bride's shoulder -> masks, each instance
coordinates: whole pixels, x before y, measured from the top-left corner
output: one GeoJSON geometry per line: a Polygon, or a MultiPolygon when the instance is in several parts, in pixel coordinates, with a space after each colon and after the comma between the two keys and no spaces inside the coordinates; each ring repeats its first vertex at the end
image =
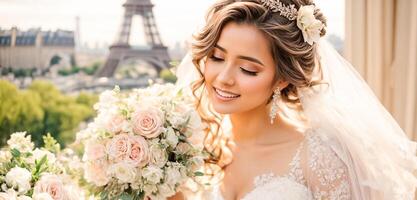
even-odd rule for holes
{"type": "Polygon", "coordinates": [[[306,133],[305,139],[306,139],[305,151],[304,152],[302,166],[306,183],[316,198],[314,199],[327,199],[333,195],[337,195],[339,197],[347,197],[341,199],[350,199],[350,187],[348,169],[338,152],[334,145],[338,145],[333,143],[331,138],[325,138],[315,131],[313,130],[306,133]]]}

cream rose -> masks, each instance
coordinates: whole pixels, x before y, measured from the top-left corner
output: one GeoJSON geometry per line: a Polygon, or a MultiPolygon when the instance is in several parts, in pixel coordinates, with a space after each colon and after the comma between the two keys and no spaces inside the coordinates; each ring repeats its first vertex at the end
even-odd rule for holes
{"type": "Polygon", "coordinates": [[[149,166],[145,168],[144,168],[142,172],[142,176],[151,183],[154,184],[156,184],[160,182],[160,181],[163,177],[163,171],[159,167],[153,166],[149,166]]]}
{"type": "Polygon", "coordinates": [[[147,184],[143,186],[143,190],[145,191],[145,194],[150,195],[153,193],[157,192],[157,186],[153,184],[147,184]]]}
{"type": "Polygon", "coordinates": [[[86,144],[84,156],[83,160],[97,160],[102,158],[106,156],[106,149],[105,145],[95,141],[90,141],[86,144]]]}
{"type": "Polygon", "coordinates": [[[113,115],[113,116],[109,118],[105,126],[106,130],[112,133],[117,134],[127,129],[128,129],[129,124],[123,116],[119,115],[113,115]]]}
{"type": "Polygon", "coordinates": [[[20,196],[18,196],[16,200],[32,200],[32,198],[28,196],[22,195],[20,196]]]}
{"type": "Polygon", "coordinates": [[[170,185],[174,185],[182,181],[182,176],[179,168],[174,166],[169,166],[171,167],[167,167],[165,171],[165,178],[164,176],[165,181],[164,182],[170,185]]]}
{"type": "Polygon", "coordinates": [[[85,175],[84,176],[87,181],[96,185],[97,186],[102,186],[106,185],[109,181],[109,177],[107,175],[108,163],[105,161],[96,160],[96,161],[86,163],[84,166],[84,171],[85,175]]]}
{"type": "Polygon", "coordinates": [[[150,162],[151,164],[162,168],[166,163],[168,159],[168,156],[165,150],[161,148],[158,144],[154,144],[149,147],[150,156],[150,162]]]}
{"type": "Polygon", "coordinates": [[[166,136],[166,140],[169,145],[174,148],[175,148],[178,143],[179,139],[174,130],[170,127],[168,127],[165,132],[166,136]]]}
{"type": "Polygon", "coordinates": [[[131,143],[130,151],[126,159],[128,163],[129,163],[136,167],[139,166],[141,167],[146,165],[149,161],[149,150],[147,142],[143,137],[139,136],[130,136],[130,145],[131,143]]]}
{"type": "Polygon", "coordinates": [[[0,200],[16,200],[17,196],[17,192],[16,191],[12,189],[9,189],[5,192],[0,192],[0,200]]]}
{"type": "Polygon", "coordinates": [[[163,129],[164,117],[162,112],[158,109],[153,107],[150,107],[146,109],[139,109],[135,112],[133,113],[132,120],[132,128],[134,133],[141,135],[147,138],[153,138],[158,137],[161,133],[163,129]]]}
{"type": "Polygon", "coordinates": [[[323,27],[324,27],[323,23],[315,18],[314,13],[315,8],[314,5],[309,5],[307,6],[301,6],[299,10],[298,9],[297,20],[297,24],[298,28],[302,31],[303,37],[305,42],[309,43],[311,46],[314,42],[318,42],[320,38],[320,33],[323,27]]]}
{"type": "Polygon", "coordinates": [[[173,127],[178,129],[185,125],[185,124],[187,121],[187,117],[188,113],[190,110],[190,108],[182,104],[175,104],[173,108],[169,113],[169,120],[173,127]]]}
{"type": "Polygon", "coordinates": [[[109,168],[109,174],[114,177],[117,178],[120,183],[132,183],[135,181],[136,177],[136,170],[133,166],[129,164],[124,162],[120,162],[112,165],[109,168]]]}
{"type": "Polygon", "coordinates": [[[33,200],[54,200],[48,193],[44,192],[42,193],[34,194],[33,196],[33,200]]]}
{"type": "Polygon", "coordinates": [[[41,193],[48,193],[53,200],[65,200],[66,198],[66,193],[64,185],[60,178],[56,175],[50,174],[46,174],[42,175],[39,181],[35,184],[34,191],[34,196],[41,193]]]}
{"type": "Polygon", "coordinates": [[[168,197],[175,195],[176,192],[175,192],[174,188],[171,187],[167,184],[162,184],[158,185],[158,192],[163,195],[163,196],[168,197]]]}
{"type": "Polygon", "coordinates": [[[6,184],[14,188],[17,188],[19,194],[24,194],[28,191],[29,191],[31,187],[30,183],[32,176],[30,172],[27,169],[18,167],[14,167],[6,174],[5,178],[6,184]]]}
{"type": "Polygon", "coordinates": [[[126,157],[129,156],[131,149],[131,145],[130,136],[126,134],[119,134],[121,135],[116,135],[116,136],[112,138],[107,147],[107,152],[111,159],[115,160],[116,162],[120,161],[125,160],[126,157]]]}

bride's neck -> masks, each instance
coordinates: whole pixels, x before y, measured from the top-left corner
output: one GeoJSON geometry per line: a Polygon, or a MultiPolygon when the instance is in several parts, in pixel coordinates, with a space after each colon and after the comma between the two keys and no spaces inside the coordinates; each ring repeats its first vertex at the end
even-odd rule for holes
{"type": "Polygon", "coordinates": [[[278,114],[273,124],[270,123],[269,110],[265,107],[248,112],[231,114],[230,119],[232,126],[232,131],[233,139],[236,144],[264,144],[279,143],[284,142],[290,139],[287,133],[293,132],[297,128],[287,120],[278,114]]]}

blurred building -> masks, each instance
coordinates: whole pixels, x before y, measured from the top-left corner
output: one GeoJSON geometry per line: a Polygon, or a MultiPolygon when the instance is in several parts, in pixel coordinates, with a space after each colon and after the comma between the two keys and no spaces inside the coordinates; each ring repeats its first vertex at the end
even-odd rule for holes
{"type": "Polygon", "coordinates": [[[39,28],[25,31],[21,31],[14,27],[9,30],[0,30],[0,67],[23,68],[30,68],[45,69],[51,66],[53,59],[57,60],[57,56],[61,60],[70,62],[71,58],[74,58],[75,48],[74,32],[72,31],[61,30],[53,31],[43,31],[39,28]]]}

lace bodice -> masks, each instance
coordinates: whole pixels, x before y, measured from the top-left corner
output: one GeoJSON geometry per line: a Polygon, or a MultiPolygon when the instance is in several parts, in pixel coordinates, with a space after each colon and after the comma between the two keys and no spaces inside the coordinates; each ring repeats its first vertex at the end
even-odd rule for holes
{"type": "MultiPolygon", "coordinates": [[[[307,132],[304,142],[300,146],[290,164],[290,170],[288,174],[278,176],[272,173],[263,174],[254,178],[254,188],[240,200],[254,200],[258,199],[269,200],[304,200],[309,199],[320,200],[324,199],[333,200],[346,200],[351,199],[350,188],[350,184],[348,180],[348,175],[346,167],[336,154],[330,147],[325,145],[321,138],[313,133],[307,132]]],[[[207,195],[205,199],[216,200],[224,200],[218,186],[214,186],[212,191],[207,195]]]]}

